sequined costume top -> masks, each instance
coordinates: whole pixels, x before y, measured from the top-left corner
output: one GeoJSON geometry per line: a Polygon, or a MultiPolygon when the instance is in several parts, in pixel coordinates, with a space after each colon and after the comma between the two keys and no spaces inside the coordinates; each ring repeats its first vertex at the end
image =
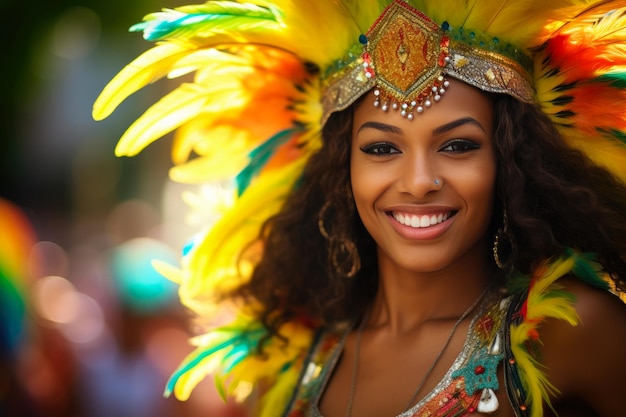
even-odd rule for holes
{"type": "MultiPolygon", "coordinates": [[[[513,303],[513,297],[502,299],[495,294],[482,302],[468,329],[464,346],[443,378],[434,389],[415,405],[396,417],[458,417],[468,415],[475,412],[488,413],[495,411],[499,405],[494,391],[501,387],[497,377],[497,370],[506,353],[505,345],[506,331],[510,308],[513,303]]],[[[320,332],[306,360],[297,390],[284,417],[323,417],[318,408],[320,400],[343,350],[346,338],[353,326],[345,325],[320,332]]]]}

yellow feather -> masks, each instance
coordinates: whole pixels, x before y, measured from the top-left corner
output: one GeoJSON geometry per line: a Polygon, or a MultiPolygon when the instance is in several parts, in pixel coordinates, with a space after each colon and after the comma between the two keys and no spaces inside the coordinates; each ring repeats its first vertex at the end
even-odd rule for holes
{"type": "Polygon", "coordinates": [[[545,22],[566,17],[568,18],[585,8],[589,1],[569,0],[536,1],[518,0],[447,0],[440,1],[414,0],[409,2],[440,24],[446,21],[454,28],[462,27],[468,30],[472,30],[482,33],[488,33],[490,37],[516,45],[521,49],[526,49],[540,44],[542,39],[537,36],[542,33],[545,22]],[[511,30],[514,26],[515,30],[511,30]]]}
{"type": "MultiPolygon", "coordinates": [[[[188,400],[195,387],[217,368],[223,358],[224,352],[220,351],[204,359],[191,369],[179,377],[174,388],[174,394],[176,398],[182,401],[188,400]]],[[[198,353],[203,351],[203,348],[198,348],[186,357],[183,363],[190,359],[193,359],[198,353]]]]}
{"type": "Polygon", "coordinates": [[[540,272],[541,274],[536,280],[529,294],[529,301],[532,302],[535,296],[540,297],[547,293],[557,279],[566,274],[567,272],[571,271],[575,264],[575,259],[570,257],[565,259],[560,259],[551,263],[540,272]]]}
{"type": "MultiPolygon", "coordinates": [[[[173,181],[190,184],[201,184],[210,181],[233,178],[245,167],[249,160],[250,146],[250,140],[246,132],[240,130],[234,131],[231,127],[222,126],[207,132],[202,132],[202,139],[206,142],[207,137],[211,139],[211,144],[220,144],[205,156],[200,152],[196,152],[200,156],[185,163],[180,164],[171,168],[169,175],[173,181]],[[228,158],[223,157],[228,154],[228,158]]],[[[175,155],[174,158],[181,160],[180,155],[175,155]]],[[[193,128],[191,132],[198,133],[193,128]]],[[[185,152],[187,156],[190,152],[185,152]]]]}
{"type": "Polygon", "coordinates": [[[577,260],[573,257],[559,259],[538,269],[527,298],[527,308],[525,320],[520,325],[511,325],[511,348],[519,370],[522,382],[527,393],[527,404],[531,410],[531,417],[541,417],[543,413],[542,401],[550,406],[550,396],[559,391],[548,381],[541,364],[528,352],[527,343],[531,342],[531,335],[536,334],[541,323],[548,318],[554,318],[564,320],[573,325],[578,325],[579,318],[573,305],[573,298],[567,294],[562,292],[562,286],[556,281],[571,272],[577,260]]]}
{"type": "Polygon", "coordinates": [[[236,103],[242,93],[228,84],[220,84],[211,89],[205,88],[196,84],[185,83],[165,96],[151,107],[130,126],[119,141],[115,150],[117,156],[134,156],[154,141],[177,128],[186,122],[197,117],[203,112],[221,110],[221,104],[213,102],[211,95],[221,95],[224,100],[229,99],[236,103]]]}
{"type": "Polygon", "coordinates": [[[562,128],[562,131],[568,143],[573,147],[581,150],[589,156],[595,163],[608,169],[619,179],[626,184],[626,145],[614,138],[603,136],[593,136],[585,135],[578,130],[574,129],[562,128]]]}
{"type": "Polygon", "coordinates": [[[185,267],[188,274],[180,289],[181,300],[191,308],[202,311],[206,308],[206,299],[209,294],[219,294],[220,290],[231,288],[240,284],[241,280],[240,271],[236,268],[242,249],[255,240],[263,220],[267,218],[279,209],[285,196],[299,176],[306,158],[302,158],[281,170],[268,172],[252,184],[235,204],[211,229],[208,233],[190,253],[188,263],[185,267]]]}
{"type": "Polygon", "coordinates": [[[298,383],[299,373],[297,369],[289,369],[288,371],[284,372],[276,382],[265,394],[260,405],[259,417],[276,417],[276,410],[285,410],[295,387],[298,383]]]}
{"type": "Polygon", "coordinates": [[[151,262],[151,264],[156,271],[162,276],[171,281],[179,285],[182,281],[182,270],[166,262],[156,259],[151,262]]]}
{"type": "Polygon", "coordinates": [[[145,86],[166,76],[171,69],[171,66],[183,56],[189,53],[189,45],[181,43],[162,43],[145,52],[124,68],[107,84],[95,102],[93,108],[93,119],[101,120],[109,116],[117,107],[123,101],[132,94],[145,86]]]}
{"type": "MultiPolygon", "coordinates": [[[[315,0],[295,1],[291,0],[279,0],[271,2],[282,11],[285,42],[282,46],[289,51],[298,51],[301,58],[306,61],[313,62],[323,69],[345,54],[351,45],[358,44],[359,35],[366,32],[381,12],[382,8],[378,0],[325,1],[315,0]],[[310,45],[304,49],[302,45],[310,45]]],[[[260,2],[269,6],[270,2],[260,2]]]]}
{"type": "Polygon", "coordinates": [[[526,325],[522,325],[511,328],[511,340],[520,342],[511,342],[511,349],[517,365],[521,372],[522,380],[527,396],[526,404],[531,411],[530,417],[543,417],[543,409],[542,400],[549,402],[550,396],[559,391],[547,379],[540,363],[530,355],[524,345],[530,326],[526,325]]]}

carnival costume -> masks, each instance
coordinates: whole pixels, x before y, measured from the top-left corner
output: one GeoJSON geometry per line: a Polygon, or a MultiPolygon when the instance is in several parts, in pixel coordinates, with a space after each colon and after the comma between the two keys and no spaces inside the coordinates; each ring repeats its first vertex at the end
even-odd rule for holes
{"type": "MultiPolygon", "coordinates": [[[[538,104],[558,128],[568,144],[585,152],[594,162],[609,169],[626,183],[626,114],[603,107],[609,102],[614,109],[626,109],[626,1],[522,0],[420,0],[255,0],[244,1],[210,1],[147,15],[143,22],[130,28],[159,43],[126,67],[107,85],[94,105],[94,119],[105,119],[125,98],[155,80],[193,75],[147,110],[125,133],[116,147],[117,156],[133,156],[157,139],[174,130],[172,180],[195,184],[213,184],[229,180],[233,185],[215,207],[219,220],[197,236],[184,254],[180,269],[158,264],[161,273],[180,284],[181,301],[200,316],[222,322],[192,341],[198,347],[174,374],[166,390],[185,400],[195,385],[208,374],[213,375],[222,394],[244,400],[261,380],[270,387],[262,397],[262,416],[296,415],[306,401],[307,366],[316,363],[321,336],[305,317],[286,323],[280,330],[290,343],[270,339],[262,358],[254,353],[266,330],[255,318],[255,306],[242,306],[212,296],[246,283],[263,247],[250,250],[264,221],[280,210],[286,197],[297,184],[306,161],[321,147],[321,130],[331,113],[347,108],[365,94],[375,94],[380,111],[397,111],[412,120],[444,98],[451,77],[488,92],[508,94],[524,102],[538,104]]],[[[574,251],[548,263],[528,279],[520,297],[506,301],[517,309],[513,318],[503,306],[495,309],[493,328],[472,351],[468,349],[446,381],[460,381],[466,403],[456,416],[474,410],[493,387],[484,360],[505,357],[509,394],[519,415],[540,416],[553,390],[527,346],[539,338],[538,327],[544,318],[555,317],[577,324],[571,297],[561,291],[556,279],[571,273],[597,286],[607,286],[592,262],[574,251]],[[495,339],[505,341],[493,351],[495,339]]],[[[202,205],[202,199],[189,197],[191,204],[202,205]]]]}

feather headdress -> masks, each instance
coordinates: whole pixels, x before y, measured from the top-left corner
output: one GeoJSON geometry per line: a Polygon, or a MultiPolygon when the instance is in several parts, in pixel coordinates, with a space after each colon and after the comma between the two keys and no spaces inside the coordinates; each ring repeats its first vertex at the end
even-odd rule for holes
{"type": "MultiPolygon", "coordinates": [[[[541,106],[572,146],[579,148],[626,183],[626,112],[626,57],[626,1],[604,0],[409,0],[248,0],[210,0],[203,4],[168,9],[148,15],[130,30],[143,32],[145,38],[158,43],[122,70],[104,89],[94,105],[93,116],[98,120],[105,118],[129,95],[157,80],[193,74],[139,117],[120,139],[115,154],[130,157],[167,133],[175,131],[171,177],[180,182],[200,184],[228,180],[234,185],[229,204],[220,206],[219,221],[197,238],[184,256],[180,270],[160,265],[162,273],[179,283],[182,302],[201,315],[214,314],[219,292],[238,286],[249,277],[263,244],[251,247],[264,221],[276,213],[297,181],[308,158],[321,146],[321,127],[331,112],[345,108],[367,91],[378,88],[385,76],[385,66],[376,61],[376,53],[385,53],[385,32],[407,28],[406,19],[422,27],[410,36],[421,38],[437,61],[425,83],[416,73],[420,88],[407,94],[394,92],[394,78],[384,90],[387,95],[412,109],[430,103],[421,88],[433,88],[435,99],[447,76],[455,77],[485,90],[504,93],[541,106]]],[[[253,349],[261,331],[252,319],[254,306],[239,306],[228,324],[207,336],[195,339],[199,347],[173,377],[170,387],[183,399],[204,374],[216,371],[224,389],[242,394],[262,376],[277,388],[268,393],[268,401],[280,402],[290,390],[277,375],[294,370],[303,352],[294,348],[260,372],[238,372],[252,367],[253,349]],[[227,384],[224,375],[236,375],[227,384]]],[[[304,321],[289,324],[288,334],[298,334],[298,347],[313,336],[304,321]]]]}

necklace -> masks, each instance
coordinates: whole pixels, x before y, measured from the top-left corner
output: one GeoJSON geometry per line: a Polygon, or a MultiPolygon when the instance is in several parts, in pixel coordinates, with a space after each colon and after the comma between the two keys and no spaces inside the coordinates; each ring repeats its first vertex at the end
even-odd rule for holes
{"type": "MultiPolygon", "coordinates": [[[[476,307],[483,298],[487,292],[489,287],[487,287],[479,296],[463,313],[454,324],[449,335],[440,351],[414,391],[403,411],[404,412],[408,410],[423,386],[443,355],[452,339],[458,327],[476,307]]],[[[358,367],[361,339],[365,324],[368,318],[368,314],[366,314],[358,328],[356,336],[355,347],[355,351],[348,402],[346,413],[346,417],[350,417],[352,409],[358,373],[358,367]]]]}

